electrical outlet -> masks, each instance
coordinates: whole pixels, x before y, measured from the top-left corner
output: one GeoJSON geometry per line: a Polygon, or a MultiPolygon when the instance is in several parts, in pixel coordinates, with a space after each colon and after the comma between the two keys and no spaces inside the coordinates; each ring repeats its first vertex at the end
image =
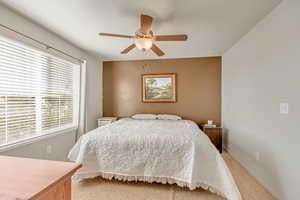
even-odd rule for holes
{"type": "Polygon", "coordinates": [[[287,103],[280,103],[280,114],[288,114],[289,112],[289,104],[287,103]]]}
{"type": "Polygon", "coordinates": [[[255,155],[256,162],[257,161],[261,160],[260,159],[260,152],[256,152],[255,155]]]}
{"type": "Polygon", "coordinates": [[[52,145],[47,145],[46,150],[47,153],[50,154],[52,153],[52,145]]]}

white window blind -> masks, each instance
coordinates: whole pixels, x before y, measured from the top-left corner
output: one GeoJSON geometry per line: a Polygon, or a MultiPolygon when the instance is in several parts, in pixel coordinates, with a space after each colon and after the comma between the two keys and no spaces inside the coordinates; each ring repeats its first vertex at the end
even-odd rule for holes
{"type": "Polygon", "coordinates": [[[76,126],[77,124],[78,90],[79,86],[77,82],[79,79],[79,65],[70,62],[35,49],[0,36],[0,145],[4,145],[25,139],[50,133],[64,128],[76,126]]]}

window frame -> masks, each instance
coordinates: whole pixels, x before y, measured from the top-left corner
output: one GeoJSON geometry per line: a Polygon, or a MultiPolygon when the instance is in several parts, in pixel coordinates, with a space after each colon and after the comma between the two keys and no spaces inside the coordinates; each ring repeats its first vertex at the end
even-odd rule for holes
{"type": "MultiPolygon", "coordinates": [[[[73,97],[73,119],[72,123],[59,127],[53,128],[49,130],[44,130],[36,131],[36,133],[28,137],[23,138],[2,144],[0,144],[0,152],[5,151],[19,147],[28,144],[34,143],[48,138],[53,137],[58,135],[76,131],[78,128],[79,111],[80,103],[79,97],[80,93],[80,85],[81,67],[80,63],[76,62],[72,62],[64,57],[56,54],[54,55],[32,45],[26,43],[22,41],[17,40],[12,37],[10,37],[5,34],[0,34],[0,38],[9,42],[15,43],[15,44],[25,48],[29,48],[42,54],[51,57],[55,57],[69,63],[73,65],[73,97]]],[[[37,123],[42,124],[42,122],[36,122],[37,123]]],[[[39,111],[42,112],[42,110],[39,111]]],[[[36,110],[36,105],[35,108],[36,110]]]]}

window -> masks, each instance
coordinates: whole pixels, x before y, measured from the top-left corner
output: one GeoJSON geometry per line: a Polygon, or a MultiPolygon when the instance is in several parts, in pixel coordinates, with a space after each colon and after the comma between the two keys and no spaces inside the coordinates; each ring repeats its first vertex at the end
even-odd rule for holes
{"type": "Polygon", "coordinates": [[[16,42],[0,36],[0,146],[17,142],[21,140],[52,133],[59,130],[77,126],[78,110],[78,104],[80,66],[70,62],[16,42]]]}

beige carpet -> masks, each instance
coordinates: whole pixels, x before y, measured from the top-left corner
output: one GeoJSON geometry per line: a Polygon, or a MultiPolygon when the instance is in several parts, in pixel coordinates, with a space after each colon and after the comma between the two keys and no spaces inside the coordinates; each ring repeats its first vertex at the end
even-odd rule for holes
{"type": "MultiPolygon", "coordinates": [[[[221,200],[224,199],[201,189],[193,191],[179,187],[175,185],[151,184],[136,182],[138,183],[128,182],[110,181],[99,178],[78,182],[73,182],[73,194],[72,199],[75,200],[142,200],[221,200]]],[[[244,200],[274,200],[276,199],[260,185],[256,181],[247,171],[243,168],[227,153],[223,153],[223,156],[232,173],[244,200]]]]}

